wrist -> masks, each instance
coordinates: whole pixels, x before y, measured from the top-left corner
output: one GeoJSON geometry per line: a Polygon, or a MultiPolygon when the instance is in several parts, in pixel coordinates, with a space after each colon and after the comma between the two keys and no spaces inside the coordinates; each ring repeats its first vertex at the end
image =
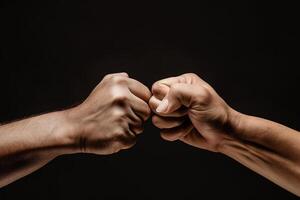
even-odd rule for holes
{"type": "Polygon", "coordinates": [[[230,135],[231,135],[236,138],[240,138],[242,133],[245,126],[245,122],[247,119],[247,115],[246,115],[235,110],[231,108],[230,108],[228,120],[229,125],[231,130],[230,135]]]}
{"type": "Polygon", "coordinates": [[[56,156],[67,154],[78,153],[78,147],[76,139],[76,132],[78,131],[76,127],[76,124],[71,121],[69,117],[69,110],[63,110],[65,111],[60,111],[52,113],[51,114],[54,119],[54,126],[52,129],[52,133],[51,133],[53,140],[55,143],[57,147],[56,156]]]}
{"type": "Polygon", "coordinates": [[[248,119],[247,115],[246,115],[235,110],[231,108],[229,108],[228,113],[228,117],[227,122],[225,126],[226,126],[227,137],[224,137],[220,144],[218,146],[218,150],[220,153],[227,154],[228,147],[232,145],[234,143],[238,143],[242,142],[243,139],[244,141],[244,135],[243,135],[245,127],[246,122],[248,119]]]}

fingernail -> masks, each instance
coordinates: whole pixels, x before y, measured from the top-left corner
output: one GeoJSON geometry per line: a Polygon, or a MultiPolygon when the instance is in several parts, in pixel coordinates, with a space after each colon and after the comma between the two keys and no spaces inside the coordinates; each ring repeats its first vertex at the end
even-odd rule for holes
{"type": "Polygon", "coordinates": [[[167,99],[163,99],[159,105],[156,109],[156,112],[161,113],[161,112],[165,112],[167,110],[168,104],[168,100],[167,99]]]}

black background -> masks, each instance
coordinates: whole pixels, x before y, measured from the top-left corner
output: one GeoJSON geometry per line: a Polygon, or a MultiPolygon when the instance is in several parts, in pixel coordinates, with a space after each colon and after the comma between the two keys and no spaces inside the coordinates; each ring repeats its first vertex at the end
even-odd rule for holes
{"type": "MultiPolygon", "coordinates": [[[[188,72],[194,72],[211,84],[230,105],[241,112],[270,119],[299,130],[299,51],[297,26],[299,26],[297,5],[286,1],[276,4],[251,1],[198,1],[197,4],[171,2],[167,3],[148,1],[130,2],[96,1],[7,1],[1,3],[1,31],[0,114],[1,123],[74,105],[82,101],[103,77],[107,73],[125,71],[132,77],[142,82],[150,87],[155,80],[188,72]]],[[[130,150],[106,157],[90,155],[71,155],[59,157],[38,171],[0,190],[0,200],[21,199],[159,199],[296,199],[296,197],[225,156],[204,151],[177,142],[169,143],[160,139],[158,130],[149,121],[136,146],[130,150]]]]}

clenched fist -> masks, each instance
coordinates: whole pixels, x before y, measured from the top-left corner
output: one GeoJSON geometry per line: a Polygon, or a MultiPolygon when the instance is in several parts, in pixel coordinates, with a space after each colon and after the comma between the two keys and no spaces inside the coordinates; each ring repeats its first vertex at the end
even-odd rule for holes
{"type": "Polygon", "coordinates": [[[123,149],[129,148],[135,144],[137,137],[143,130],[142,126],[144,121],[150,116],[151,112],[148,103],[154,112],[153,121],[154,125],[161,129],[161,136],[168,141],[179,140],[196,147],[225,154],[291,192],[300,196],[300,135],[298,131],[268,120],[239,113],[226,104],[210,85],[194,74],[186,74],[161,80],[155,83],[152,88],[153,97],[146,86],[135,80],[128,77],[126,73],[108,74],[82,104],[71,109],[41,115],[0,126],[0,188],[38,169],[59,155],[82,152],[100,154],[111,154],[123,149]]]}
{"type": "Polygon", "coordinates": [[[228,106],[209,84],[204,81],[195,74],[189,73],[177,77],[173,77],[161,80],[155,83],[152,88],[153,95],[149,102],[150,107],[156,114],[152,119],[154,125],[161,129],[161,137],[169,141],[180,140],[196,147],[206,149],[211,151],[218,152],[218,145],[224,140],[222,139],[230,137],[231,130],[236,124],[236,112],[228,106]]]}
{"type": "Polygon", "coordinates": [[[143,130],[142,126],[144,121],[150,116],[151,111],[147,103],[151,95],[151,94],[148,88],[136,80],[129,78],[126,73],[107,74],[85,101],[80,105],[72,109],[67,112],[67,118],[72,128],[70,137],[73,138],[78,147],[81,152],[100,154],[109,154],[117,152],[122,149],[128,148],[134,145],[138,134],[140,134],[143,130]]]}

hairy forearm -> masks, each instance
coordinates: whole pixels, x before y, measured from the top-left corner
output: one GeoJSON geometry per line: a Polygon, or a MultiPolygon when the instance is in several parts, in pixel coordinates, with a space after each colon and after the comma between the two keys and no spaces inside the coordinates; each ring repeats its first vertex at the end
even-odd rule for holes
{"type": "Polygon", "coordinates": [[[236,122],[233,136],[228,139],[224,140],[219,150],[226,155],[236,160],[256,172],[260,174],[291,192],[300,196],[300,133],[294,130],[274,122],[267,120],[255,117],[239,114],[237,114],[236,122]]]}
{"type": "Polygon", "coordinates": [[[38,169],[59,155],[66,153],[70,153],[75,150],[71,142],[72,138],[65,137],[65,133],[68,129],[63,112],[55,112],[34,117],[8,124],[0,126],[0,187],[4,186],[38,169]]]}

